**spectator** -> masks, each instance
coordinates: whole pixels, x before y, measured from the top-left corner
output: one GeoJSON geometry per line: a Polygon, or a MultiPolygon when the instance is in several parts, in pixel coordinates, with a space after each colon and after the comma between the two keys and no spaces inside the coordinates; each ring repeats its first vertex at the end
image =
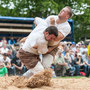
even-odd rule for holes
{"type": "Polygon", "coordinates": [[[75,68],[76,67],[72,66],[71,62],[72,63],[70,55],[72,54],[70,52],[66,52],[65,58],[65,62],[68,64],[68,68],[67,72],[69,72],[65,74],[73,76],[75,73],[75,68]]]}
{"type": "Polygon", "coordinates": [[[13,37],[11,37],[9,41],[8,39],[8,44],[12,45],[15,44],[15,41],[13,37]]]}
{"type": "Polygon", "coordinates": [[[80,53],[87,52],[87,50],[85,44],[82,44],[80,48],[80,53]]]}
{"type": "Polygon", "coordinates": [[[7,55],[5,52],[1,58],[0,56],[0,60],[3,64],[4,62],[5,67],[8,69],[8,73],[9,75],[11,71],[10,70],[11,64],[11,60],[7,55]]]}
{"type": "Polygon", "coordinates": [[[50,68],[52,69],[52,77],[54,77],[55,79],[56,75],[54,70],[55,68],[53,64],[52,64],[50,68]]]}
{"type": "Polygon", "coordinates": [[[76,52],[76,47],[75,44],[76,46],[75,42],[72,42],[71,48],[73,52],[76,52]]]}
{"type": "Polygon", "coordinates": [[[9,50],[7,47],[7,45],[3,45],[3,47],[1,49],[1,54],[7,53],[9,50]]]}
{"type": "Polygon", "coordinates": [[[12,65],[11,68],[13,72],[12,74],[14,75],[18,74],[16,75],[20,75],[26,72],[27,69],[26,68],[23,63],[19,60],[18,56],[17,55],[12,59],[11,64],[12,65]]]}
{"type": "Polygon", "coordinates": [[[64,58],[64,57],[61,52],[61,51],[60,49],[55,57],[55,70],[56,76],[64,76],[66,72],[66,71],[68,68],[67,62],[66,64],[64,58]]]}
{"type": "Polygon", "coordinates": [[[7,45],[8,44],[6,38],[4,36],[1,41],[2,42],[2,46],[5,45],[7,45]]]}
{"type": "MultiPolygon", "coordinates": [[[[86,53],[84,61],[87,66],[87,70],[86,77],[89,77],[90,73],[90,59],[86,53]],[[87,57],[86,58],[86,56],[87,56],[87,57]]],[[[84,53],[85,53],[85,52],[84,51],[84,53]]]]}
{"type": "Polygon", "coordinates": [[[80,75],[80,69],[82,68],[85,73],[87,73],[87,67],[84,62],[82,58],[82,57],[81,53],[78,53],[77,58],[76,56],[74,67],[75,65],[76,71],[76,75],[80,75]]]}
{"type": "Polygon", "coordinates": [[[7,76],[8,76],[8,70],[7,69],[1,61],[0,64],[0,77],[7,76]]]}

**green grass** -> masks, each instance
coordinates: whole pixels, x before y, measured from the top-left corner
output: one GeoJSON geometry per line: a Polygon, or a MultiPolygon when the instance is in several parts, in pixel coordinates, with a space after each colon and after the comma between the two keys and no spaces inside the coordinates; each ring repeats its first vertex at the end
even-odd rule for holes
{"type": "Polygon", "coordinates": [[[77,79],[85,77],[83,76],[66,76],[64,77],[55,77],[58,78],[64,78],[65,79],[73,78],[77,79]]]}

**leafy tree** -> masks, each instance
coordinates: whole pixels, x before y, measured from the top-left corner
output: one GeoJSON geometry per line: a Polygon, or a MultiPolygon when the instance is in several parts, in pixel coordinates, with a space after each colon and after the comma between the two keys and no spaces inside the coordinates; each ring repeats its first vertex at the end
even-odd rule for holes
{"type": "Polygon", "coordinates": [[[74,34],[75,40],[77,43],[80,39],[81,41],[81,38],[86,37],[90,37],[90,33],[87,32],[90,32],[90,25],[89,27],[90,21],[90,4],[89,0],[0,0],[0,15],[2,16],[6,16],[21,17],[34,17],[38,16],[44,18],[45,18],[50,15],[54,14],[54,15],[59,13],[59,12],[62,8],[66,6],[70,6],[73,9],[74,13],[74,17],[72,18],[74,21],[74,34]]]}

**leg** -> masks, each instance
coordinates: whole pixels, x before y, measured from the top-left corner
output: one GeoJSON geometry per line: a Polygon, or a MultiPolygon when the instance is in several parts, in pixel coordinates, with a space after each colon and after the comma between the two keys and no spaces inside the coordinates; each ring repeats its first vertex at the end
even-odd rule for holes
{"type": "Polygon", "coordinates": [[[22,74],[24,74],[27,70],[26,66],[23,66],[22,70],[22,74]]]}
{"type": "Polygon", "coordinates": [[[34,73],[30,72],[30,68],[28,71],[23,74],[23,76],[28,78],[32,76],[33,74],[34,73]]]}
{"type": "Polygon", "coordinates": [[[87,70],[88,66],[86,65],[84,65],[84,71],[87,75],[87,70]]]}
{"type": "Polygon", "coordinates": [[[9,70],[10,73],[8,74],[12,75],[16,75],[16,68],[13,66],[11,66],[9,70]]]}
{"type": "Polygon", "coordinates": [[[28,78],[37,73],[45,69],[43,67],[41,63],[42,62],[38,62],[36,66],[34,68],[30,69],[25,73],[22,75],[28,78]]]}
{"type": "Polygon", "coordinates": [[[49,54],[45,54],[47,55],[44,55],[42,60],[42,64],[44,68],[50,68],[50,67],[53,62],[53,56],[49,54]]]}
{"type": "Polygon", "coordinates": [[[79,75],[80,73],[80,66],[78,65],[73,66],[75,67],[76,71],[76,75],[79,75]]]}
{"type": "Polygon", "coordinates": [[[90,73],[90,66],[88,66],[87,70],[86,77],[89,77],[90,73]]]}

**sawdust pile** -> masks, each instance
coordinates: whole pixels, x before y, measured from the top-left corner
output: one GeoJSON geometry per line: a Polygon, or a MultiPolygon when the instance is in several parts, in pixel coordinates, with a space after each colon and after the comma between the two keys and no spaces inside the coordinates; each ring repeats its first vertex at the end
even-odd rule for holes
{"type": "Polygon", "coordinates": [[[28,79],[24,77],[20,76],[22,77],[17,76],[5,77],[0,77],[0,90],[90,90],[90,78],[88,78],[84,77],[79,79],[71,78],[66,78],[68,79],[62,78],[57,78],[51,79],[51,75],[48,71],[44,71],[40,73],[39,72],[36,76],[35,74],[30,80],[30,78],[28,79]]]}
{"type": "Polygon", "coordinates": [[[22,88],[26,87],[33,88],[44,86],[50,86],[51,85],[51,81],[52,75],[50,68],[49,70],[45,69],[47,70],[43,70],[43,71],[38,73],[34,75],[30,78],[29,79],[22,76],[21,77],[19,76],[7,77],[3,78],[2,76],[1,80],[2,80],[0,84],[0,87],[5,88],[11,85],[14,86],[19,87],[17,88],[22,88]],[[8,81],[8,79],[9,79],[9,80],[8,81]],[[3,82],[3,83],[2,84],[2,82],[3,82]]]}

